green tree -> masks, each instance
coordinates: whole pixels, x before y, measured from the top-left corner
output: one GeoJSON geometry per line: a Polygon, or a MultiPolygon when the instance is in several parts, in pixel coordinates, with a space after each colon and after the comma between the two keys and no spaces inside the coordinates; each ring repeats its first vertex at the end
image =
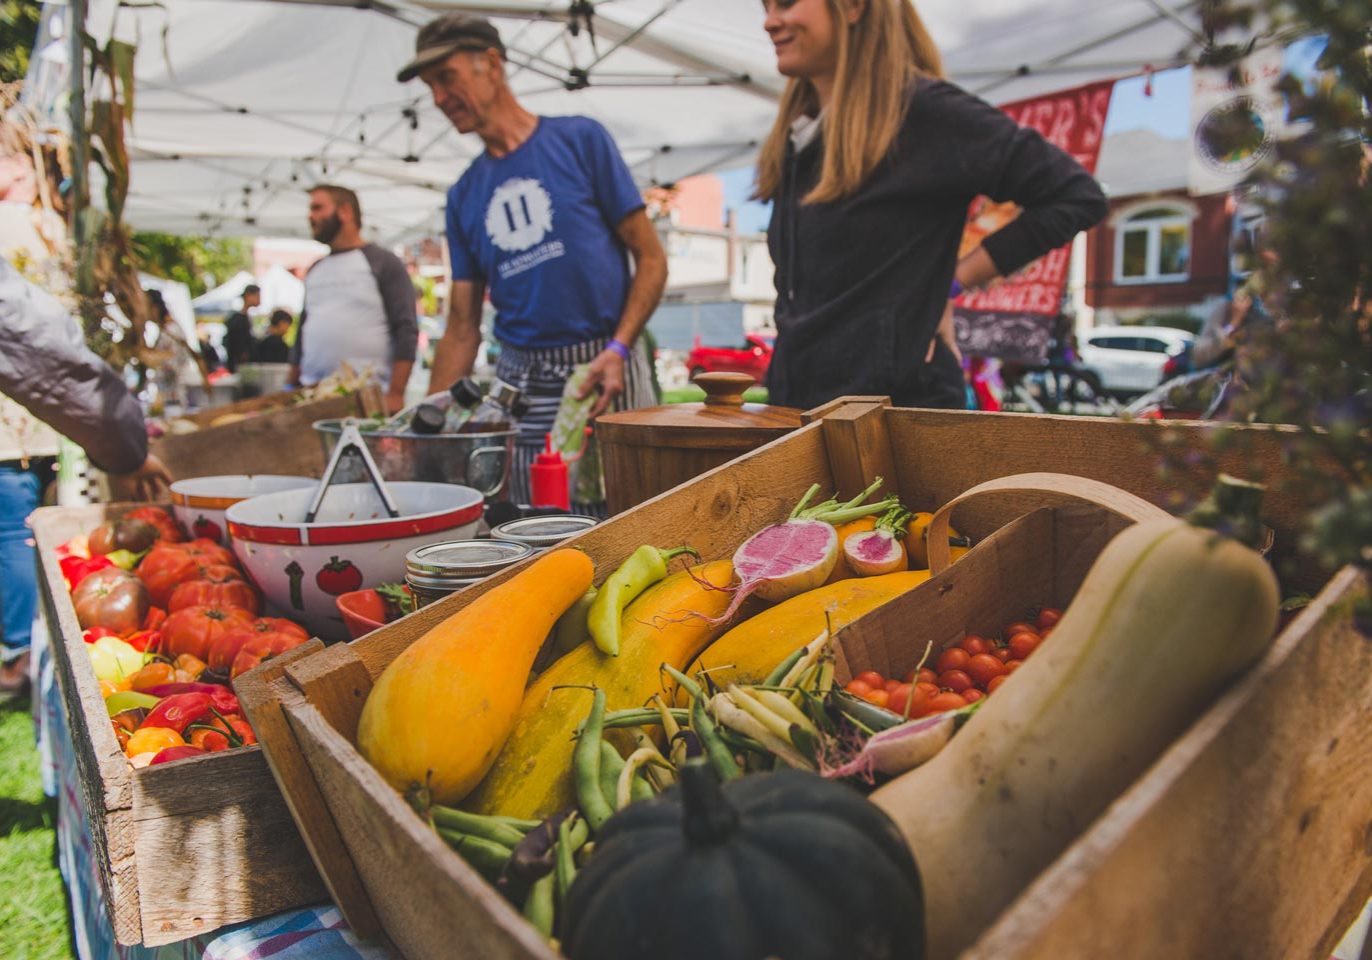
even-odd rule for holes
{"type": "Polygon", "coordinates": [[[208,287],[206,277],[211,275],[215,283],[220,283],[242,270],[250,270],[252,265],[251,242],[242,238],[208,237],[191,237],[155,232],[137,232],[132,239],[134,252],[140,267],[153,275],[185,283],[194,297],[204,293],[208,287]]]}
{"type": "Polygon", "coordinates": [[[12,82],[22,80],[26,75],[30,52],[36,39],[41,12],[41,2],[37,0],[0,0],[0,82],[12,82]]]}

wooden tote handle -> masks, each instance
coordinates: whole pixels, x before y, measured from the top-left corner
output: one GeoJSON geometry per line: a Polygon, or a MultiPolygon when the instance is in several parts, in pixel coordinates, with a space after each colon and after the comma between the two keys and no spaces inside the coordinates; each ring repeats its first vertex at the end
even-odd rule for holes
{"type": "Polygon", "coordinates": [[[1127,491],[1103,482],[1078,476],[1044,472],[1019,474],[996,479],[974,486],[941,507],[934,515],[927,529],[930,576],[936,576],[950,565],[949,525],[954,508],[969,500],[990,494],[1021,493],[1041,494],[1046,504],[1064,501],[1083,501],[1099,507],[1112,514],[1133,522],[1155,519],[1171,519],[1171,514],[1127,491]]]}

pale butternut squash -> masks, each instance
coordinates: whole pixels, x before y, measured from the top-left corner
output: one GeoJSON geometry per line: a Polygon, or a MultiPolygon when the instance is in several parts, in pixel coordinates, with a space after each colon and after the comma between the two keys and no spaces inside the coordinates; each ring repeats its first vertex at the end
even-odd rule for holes
{"type": "Polygon", "coordinates": [[[796,649],[814,639],[828,624],[835,631],[927,580],[929,570],[899,572],[866,578],[854,578],[822,586],[776,605],[739,624],[708,647],[688,668],[688,676],[707,668],[717,685],[760,683],[783,660],[796,649]]]}
{"type": "Polygon", "coordinates": [[[509,737],[490,771],[462,806],[473,812],[527,818],[540,818],[564,809],[574,801],[572,774],[573,734],[591,708],[591,693],[577,686],[595,686],[605,690],[608,711],[640,707],[662,686],[658,667],[665,662],[680,670],[728,625],[707,622],[721,615],[731,601],[732,564],[720,560],[673,574],[634,600],[623,614],[620,655],[608,658],[591,644],[583,644],[557,660],[528,688],[509,737]],[[696,577],[720,589],[704,587],[696,577]]]}
{"type": "Polygon", "coordinates": [[[1265,653],[1277,623],[1278,589],[1270,568],[1251,549],[1180,521],[1164,519],[1143,521],[1119,534],[1100,555],[1052,636],[983,706],[937,757],[877,790],[871,798],[899,824],[925,878],[929,960],[955,957],[1215,700],[1223,686],[1265,653]]]}
{"type": "Polygon", "coordinates": [[[576,549],[552,551],[430,630],[399,655],[379,676],[363,706],[358,729],[358,747],[365,758],[398,790],[427,783],[435,801],[446,804],[458,803],[485,775],[512,730],[534,658],[560,615],[587,591],[594,575],[593,561],[576,549]]]}

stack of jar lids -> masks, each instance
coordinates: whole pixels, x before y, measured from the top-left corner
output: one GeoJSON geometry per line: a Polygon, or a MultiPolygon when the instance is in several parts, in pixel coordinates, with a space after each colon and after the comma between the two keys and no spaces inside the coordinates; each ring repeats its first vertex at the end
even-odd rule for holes
{"type": "Polygon", "coordinates": [[[490,534],[494,539],[524,544],[536,551],[543,551],[551,548],[594,527],[598,522],[595,518],[575,515],[548,515],[522,518],[505,522],[493,528],[490,534]]]}

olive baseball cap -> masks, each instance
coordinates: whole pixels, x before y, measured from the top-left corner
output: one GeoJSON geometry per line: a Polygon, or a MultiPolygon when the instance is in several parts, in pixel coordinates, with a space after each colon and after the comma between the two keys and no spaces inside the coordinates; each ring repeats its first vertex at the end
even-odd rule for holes
{"type": "Polygon", "coordinates": [[[497,29],[486,18],[460,13],[452,13],[438,18],[424,25],[417,34],[415,58],[396,74],[398,82],[407,82],[428,67],[443,61],[454,52],[463,51],[478,52],[494,48],[504,56],[505,48],[497,29]]]}

